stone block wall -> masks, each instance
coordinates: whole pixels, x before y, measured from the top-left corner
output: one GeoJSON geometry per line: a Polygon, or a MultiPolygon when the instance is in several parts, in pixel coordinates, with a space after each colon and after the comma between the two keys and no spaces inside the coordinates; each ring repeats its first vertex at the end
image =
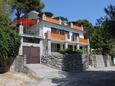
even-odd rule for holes
{"type": "Polygon", "coordinates": [[[25,59],[24,61],[24,56],[19,55],[18,57],[17,55],[13,62],[10,68],[10,71],[23,72],[25,62],[24,64],[25,59]]]}
{"type": "Polygon", "coordinates": [[[85,68],[83,64],[83,60],[82,56],[74,54],[73,55],[67,54],[65,55],[57,53],[53,53],[52,55],[48,55],[42,56],[41,61],[41,63],[50,67],[55,68],[57,69],[66,71],[71,72],[76,72],[83,71],[85,68]]]}
{"type": "Polygon", "coordinates": [[[107,55],[91,55],[90,57],[92,62],[92,66],[97,68],[102,67],[107,67],[112,66],[111,56],[107,55]]]}

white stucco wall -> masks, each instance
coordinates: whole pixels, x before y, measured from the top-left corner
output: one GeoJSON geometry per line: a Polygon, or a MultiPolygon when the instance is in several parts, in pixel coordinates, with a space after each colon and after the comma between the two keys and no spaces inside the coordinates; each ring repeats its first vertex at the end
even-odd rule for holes
{"type": "Polygon", "coordinates": [[[68,40],[67,38],[67,41],[71,41],[72,39],[72,32],[69,32],[69,36],[70,36],[68,40]]]}
{"type": "Polygon", "coordinates": [[[80,38],[84,38],[84,34],[83,33],[79,33],[79,36],[80,38]]]}
{"type": "Polygon", "coordinates": [[[51,28],[46,26],[43,26],[43,30],[42,28],[43,34],[43,38],[45,38],[45,34],[47,31],[51,32],[51,28]]]}

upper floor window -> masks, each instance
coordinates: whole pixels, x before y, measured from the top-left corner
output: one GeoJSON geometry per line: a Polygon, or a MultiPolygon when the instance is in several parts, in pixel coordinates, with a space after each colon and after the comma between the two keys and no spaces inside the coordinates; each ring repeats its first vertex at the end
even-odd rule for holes
{"type": "Polygon", "coordinates": [[[55,28],[51,28],[51,32],[54,33],[60,34],[64,35],[64,30],[62,30],[55,28]]]}
{"type": "Polygon", "coordinates": [[[60,30],[60,34],[63,35],[64,35],[64,30],[60,30]]]}
{"type": "Polygon", "coordinates": [[[70,35],[68,31],[65,31],[66,35],[67,33],[67,38],[70,39],[70,35]]]}
{"type": "Polygon", "coordinates": [[[23,40],[23,42],[30,43],[35,43],[39,44],[40,43],[40,39],[36,38],[24,37],[23,40]]]}
{"type": "Polygon", "coordinates": [[[51,28],[51,32],[53,33],[57,33],[57,29],[55,28],[51,28]]]}

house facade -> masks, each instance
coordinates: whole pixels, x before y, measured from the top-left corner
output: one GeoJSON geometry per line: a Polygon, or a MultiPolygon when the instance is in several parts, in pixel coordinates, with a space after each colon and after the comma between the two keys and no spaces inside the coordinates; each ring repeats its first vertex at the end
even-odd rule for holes
{"type": "Polygon", "coordinates": [[[49,17],[44,14],[40,17],[39,18],[38,13],[33,11],[34,12],[30,12],[26,18],[23,18],[16,21],[19,26],[19,34],[21,37],[21,43],[19,51],[19,55],[26,55],[27,64],[28,63],[40,63],[41,60],[40,60],[43,55],[50,55],[54,52],[59,52],[59,50],[61,50],[69,48],[73,50],[78,49],[83,49],[84,54],[85,53],[89,53],[90,48],[89,39],[84,38],[84,33],[83,26],[77,26],[72,23],[68,23],[61,20],[62,19],[57,19],[49,17]]]}

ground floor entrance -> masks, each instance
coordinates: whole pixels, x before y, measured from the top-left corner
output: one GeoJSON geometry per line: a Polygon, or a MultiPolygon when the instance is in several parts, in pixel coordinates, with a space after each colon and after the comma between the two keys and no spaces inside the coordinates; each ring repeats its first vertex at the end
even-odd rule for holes
{"type": "Polygon", "coordinates": [[[26,55],[26,60],[27,64],[40,63],[40,47],[27,46],[23,46],[23,55],[26,55]]]}

